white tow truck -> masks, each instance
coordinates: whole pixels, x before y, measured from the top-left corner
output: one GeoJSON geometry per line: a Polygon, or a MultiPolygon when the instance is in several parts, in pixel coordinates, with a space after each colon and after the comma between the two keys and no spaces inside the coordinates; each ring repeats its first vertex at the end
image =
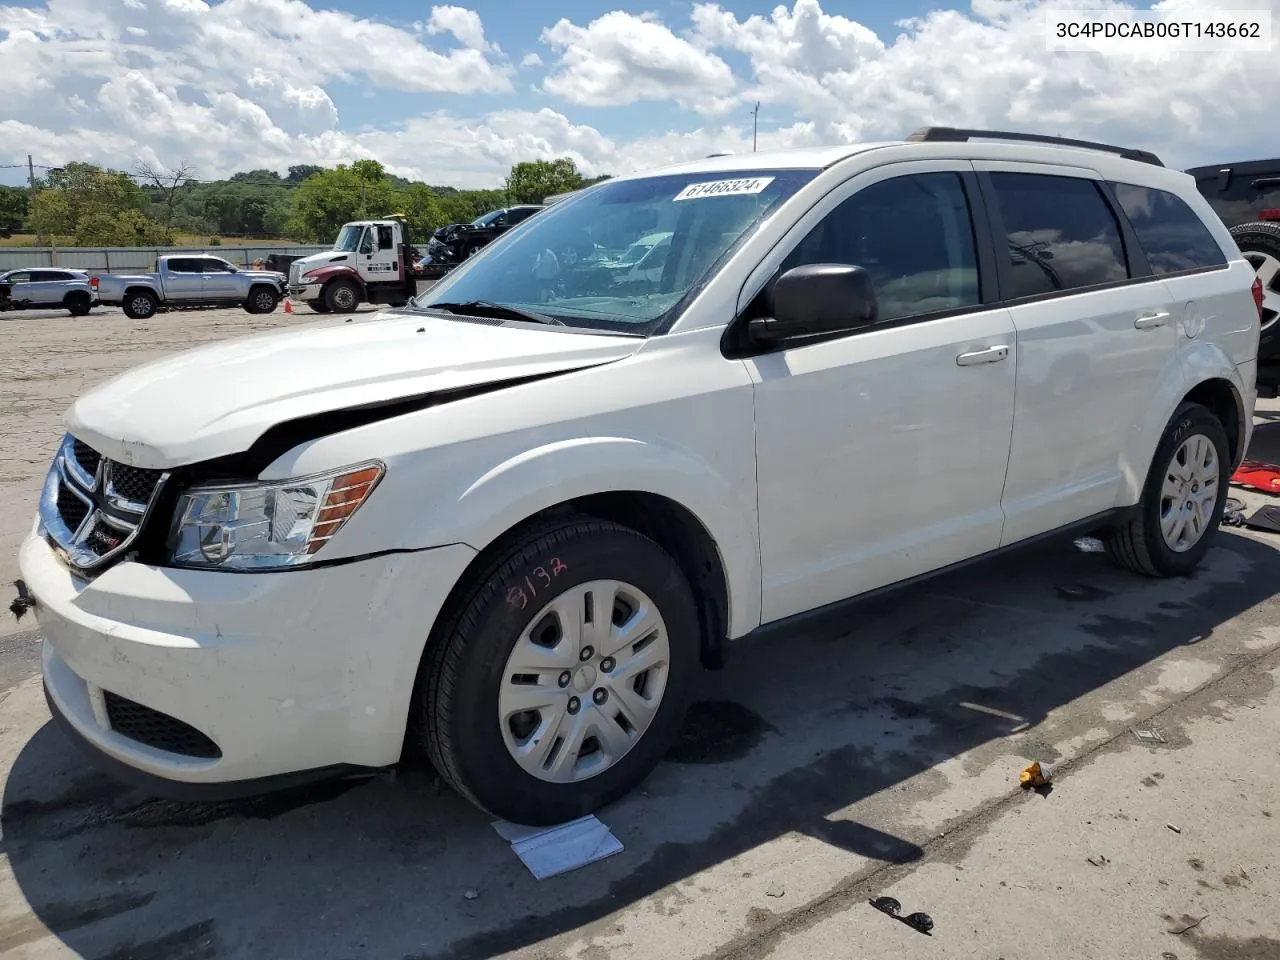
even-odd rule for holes
{"type": "Polygon", "coordinates": [[[321,313],[353,311],[360,303],[382,304],[396,307],[405,305],[418,291],[414,261],[416,252],[411,244],[408,224],[402,216],[390,216],[381,220],[348,222],[342,226],[332,250],[302,258],[290,265],[287,288],[290,297],[321,313]]]}

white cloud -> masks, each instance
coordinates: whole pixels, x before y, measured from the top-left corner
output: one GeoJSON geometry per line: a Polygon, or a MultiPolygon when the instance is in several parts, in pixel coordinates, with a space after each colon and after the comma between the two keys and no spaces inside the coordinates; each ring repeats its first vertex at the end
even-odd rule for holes
{"type": "MultiPolygon", "coordinates": [[[[790,0],[767,15],[745,16],[710,1],[666,8],[666,17],[617,10],[580,25],[561,18],[536,35],[500,37],[514,51],[546,43],[547,75],[539,77],[544,58],[529,52],[516,64],[504,56],[474,10],[438,4],[414,30],[315,6],[320,0],[42,0],[43,6],[0,7],[0,56],[6,87],[0,110],[0,163],[23,162],[29,150],[47,165],[82,159],[127,169],[138,158],[161,164],[187,160],[206,178],[243,170],[376,157],[402,175],[461,186],[496,186],[514,161],[571,155],[588,174],[629,172],[684,158],[751,150],[750,102],[762,101],[760,147],[770,147],[900,136],[926,123],[1032,130],[1146,146],[1177,165],[1275,154],[1272,112],[1261,94],[1280,82],[1280,66],[1270,54],[1166,53],[1151,45],[1128,57],[1046,51],[1042,3],[1037,0],[976,0],[962,10],[937,10],[878,37],[854,19],[824,10],[820,0],[790,0]],[[361,111],[391,90],[420,94],[423,105],[399,122],[370,126],[361,111]],[[473,95],[462,115],[446,94],[473,95]],[[531,71],[518,91],[511,81],[520,69],[531,71]],[[354,104],[346,117],[338,110],[344,94],[354,104]]],[[[1188,0],[1177,0],[1179,16],[1189,15],[1188,0]]]]}
{"type": "Polygon", "coordinates": [[[467,48],[484,51],[488,48],[481,19],[475,11],[457,6],[437,6],[433,8],[425,29],[429,35],[447,33],[452,35],[467,48]]]}
{"type": "Polygon", "coordinates": [[[560,54],[552,74],[545,79],[543,89],[574,104],[593,106],[621,106],[647,100],[673,99],[688,108],[706,114],[722,110],[736,83],[729,67],[721,58],[679,37],[655,18],[613,11],[580,28],[565,18],[543,31],[541,39],[560,54]]]}

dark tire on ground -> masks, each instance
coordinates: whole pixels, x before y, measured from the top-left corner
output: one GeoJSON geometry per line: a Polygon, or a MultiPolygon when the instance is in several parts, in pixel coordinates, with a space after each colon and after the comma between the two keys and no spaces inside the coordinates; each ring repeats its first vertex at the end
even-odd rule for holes
{"type": "Polygon", "coordinates": [[[322,299],[304,301],[305,303],[312,311],[319,313],[330,313],[330,308],[326,302],[322,299]]]}
{"type": "Polygon", "coordinates": [[[267,285],[259,285],[251,288],[243,309],[250,314],[269,314],[275,310],[280,300],[278,292],[267,285]]]}
{"type": "Polygon", "coordinates": [[[158,299],[154,293],[145,290],[127,292],[122,303],[122,309],[126,316],[134,320],[147,319],[156,313],[159,304],[158,299]]]}
{"type": "MultiPolygon", "coordinates": [[[[410,718],[409,752],[423,749],[437,770],[462,795],[495,817],[523,824],[554,825],[585,815],[625,795],[650,775],[678,735],[699,672],[699,623],[693,594],[676,563],[653,541],[626,527],[592,518],[571,518],[554,526],[542,526],[508,542],[468,584],[434,634],[421,666],[410,718]],[[531,689],[565,697],[580,692],[583,729],[598,729],[602,736],[578,734],[582,747],[567,764],[575,771],[584,762],[602,762],[602,771],[558,783],[525,770],[508,745],[508,736],[517,737],[513,724],[533,713],[537,726],[523,734],[531,754],[546,738],[557,737],[544,751],[549,766],[559,754],[560,732],[569,729],[535,710],[501,720],[500,696],[508,676],[510,655],[525,634],[545,640],[549,627],[560,624],[546,605],[569,595],[567,606],[583,611],[584,633],[595,623],[611,637],[621,624],[637,624],[638,608],[628,606],[625,599],[627,588],[641,591],[657,610],[666,629],[665,686],[639,737],[632,738],[626,714],[662,666],[623,681],[624,662],[660,648],[661,629],[637,632],[638,642],[621,641],[615,666],[599,661],[599,673],[585,660],[586,648],[573,645],[569,632],[550,629],[552,648],[558,660],[569,650],[574,679],[566,686],[562,678],[571,674],[549,660],[531,689]],[[617,581],[621,585],[606,623],[594,620],[590,604],[569,592],[591,581],[617,581]],[[612,700],[593,699],[601,686],[614,681],[612,700]],[[611,761],[605,743],[631,743],[611,761]],[[602,718],[614,717],[607,732],[599,725],[602,718]],[[538,739],[532,739],[543,724],[550,724],[538,739]]],[[[559,723],[572,725],[578,718],[572,707],[561,707],[559,723]]],[[[598,596],[614,596],[606,587],[598,596]]]]}
{"type": "Polygon", "coordinates": [[[479,244],[472,244],[467,246],[465,253],[465,258],[469,259],[479,253],[482,248],[483,250],[483,245],[479,244]]]}
{"type": "Polygon", "coordinates": [[[356,285],[347,280],[334,280],[326,289],[324,295],[324,301],[330,312],[341,313],[348,313],[354,311],[360,302],[359,292],[356,285]]]}
{"type": "Polygon", "coordinates": [[[92,306],[90,296],[82,291],[73,291],[64,298],[63,305],[73,317],[81,317],[89,314],[92,306]]]}
{"type": "MultiPolygon", "coordinates": [[[[1176,411],[1155,451],[1140,501],[1129,520],[1111,533],[1107,541],[1108,551],[1119,563],[1135,573],[1153,577],[1172,577],[1188,575],[1199,565],[1217,533],[1226,500],[1230,475],[1229,441],[1221,423],[1213,413],[1199,404],[1183,403],[1176,411]],[[1187,489],[1200,484],[1182,458],[1187,449],[1184,445],[1195,441],[1198,436],[1212,445],[1213,486],[1212,511],[1207,520],[1194,525],[1200,532],[1197,540],[1181,549],[1174,549],[1163,532],[1162,519],[1175,514],[1179,506],[1179,498],[1167,496],[1166,479],[1176,484],[1185,470],[1187,489]]],[[[1209,488],[1206,482],[1194,491],[1194,496],[1209,488]]]]}

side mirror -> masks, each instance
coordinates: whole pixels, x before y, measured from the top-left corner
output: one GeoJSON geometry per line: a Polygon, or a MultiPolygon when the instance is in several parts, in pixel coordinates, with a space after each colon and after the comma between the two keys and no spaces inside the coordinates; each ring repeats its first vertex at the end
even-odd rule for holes
{"type": "Polygon", "coordinates": [[[748,328],[751,339],[759,343],[776,344],[800,338],[851,331],[875,323],[878,313],[876,293],[869,274],[862,267],[844,264],[823,263],[798,266],[787,271],[775,280],[770,298],[772,316],[752,320],[748,328]]]}

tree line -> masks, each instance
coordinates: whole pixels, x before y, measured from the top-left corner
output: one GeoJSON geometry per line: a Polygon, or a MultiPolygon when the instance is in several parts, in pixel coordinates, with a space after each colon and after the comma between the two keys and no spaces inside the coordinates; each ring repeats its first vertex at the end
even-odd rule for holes
{"type": "Polygon", "coordinates": [[[144,246],[172,244],[177,236],[204,236],[216,244],[220,238],[285,239],[303,243],[332,242],[343,222],[404,214],[418,243],[443,224],[469,222],[492,209],[515,204],[541,203],[546,197],[592,184],[608,178],[585,179],[571,158],[516,163],[500,189],[465,190],[413,181],[389,174],[379,161],[365,159],[331,168],[312,165],[291,165],[285,174],[267,168],[236,173],[224,180],[203,181],[185,164],[163,171],[141,163],[132,173],[75,161],[52,171],[33,188],[0,186],[0,235],[33,234],[62,246],[144,246]]]}

